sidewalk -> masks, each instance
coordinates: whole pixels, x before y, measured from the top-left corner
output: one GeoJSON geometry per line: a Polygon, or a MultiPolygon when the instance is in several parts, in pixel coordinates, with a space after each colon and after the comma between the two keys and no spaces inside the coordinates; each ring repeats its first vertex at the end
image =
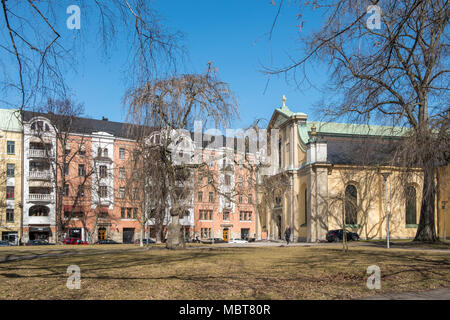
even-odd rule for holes
{"type": "Polygon", "coordinates": [[[376,295],[368,297],[363,298],[360,300],[450,300],[450,286],[445,288],[440,288],[427,291],[419,292],[413,292],[397,293],[376,295]]]}

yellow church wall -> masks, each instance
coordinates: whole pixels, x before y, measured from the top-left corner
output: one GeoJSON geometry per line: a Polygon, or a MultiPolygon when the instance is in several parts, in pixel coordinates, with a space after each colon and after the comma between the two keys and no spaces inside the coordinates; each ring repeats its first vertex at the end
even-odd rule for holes
{"type": "MultiPolygon", "coordinates": [[[[349,229],[358,232],[361,238],[366,239],[386,238],[385,195],[384,180],[376,168],[356,168],[348,166],[335,167],[328,176],[329,189],[328,187],[328,206],[329,210],[328,225],[329,230],[342,228],[343,222],[343,203],[346,185],[353,184],[357,190],[357,219],[358,225],[349,227],[349,229]]],[[[421,187],[422,186],[420,172],[414,172],[407,175],[395,168],[389,168],[392,173],[388,179],[388,205],[390,216],[389,220],[390,234],[391,238],[411,238],[415,236],[417,226],[406,226],[406,199],[404,193],[405,185],[413,185],[416,189],[416,221],[419,221],[421,187]]]]}
{"type": "Polygon", "coordinates": [[[438,186],[439,190],[437,202],[437,208],[438,216],[437,220],[438,226],[438,234],[441,239],[449,239],[450,229],[450,166],[448,166],[439,168],[438,173],[438,178],[439,184],[438,186]]]}

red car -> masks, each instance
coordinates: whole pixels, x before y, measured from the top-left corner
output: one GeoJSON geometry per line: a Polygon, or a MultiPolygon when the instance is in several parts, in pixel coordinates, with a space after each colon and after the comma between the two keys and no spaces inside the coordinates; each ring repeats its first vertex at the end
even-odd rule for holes
{"type": "Polygon", "coordinates": [[[74,238],[65,238],[64,242],[65,244],[80,245],[87,245],[88,243],[88,242],[80,240],[82,239],[74,238]]]}

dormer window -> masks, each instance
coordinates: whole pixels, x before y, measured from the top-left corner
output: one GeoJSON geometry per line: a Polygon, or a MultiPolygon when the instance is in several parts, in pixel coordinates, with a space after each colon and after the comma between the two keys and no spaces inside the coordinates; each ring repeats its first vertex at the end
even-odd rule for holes
{"type": "Polygon", "coordinates": [[[45,124],[45,131],[47,131],[48,133],[49,129],[49,125],[47,124],[45,124]]]}
{"type": "Polygon", "coordinates": [[[42,131],[43,129],[43,122],[42,121],[38,121],[37,123],[37,127],[38,131],[42,131]]]}
{"type": "Polygon", "coordinates": [[[102,155],[102,149],[100,148],[98,148],[98,157],[101,157],[102,155]]]}
{"type": "Polygon", "coordinates": [[[31,126],[31,130],[36,130],[36,123],[32,123],[31,126]]]}
{"type": "Polygon", "coordinates": [[[103,156],[106,157],[108,156],[108,150],[106,147],[103,151],[103,156]]]}

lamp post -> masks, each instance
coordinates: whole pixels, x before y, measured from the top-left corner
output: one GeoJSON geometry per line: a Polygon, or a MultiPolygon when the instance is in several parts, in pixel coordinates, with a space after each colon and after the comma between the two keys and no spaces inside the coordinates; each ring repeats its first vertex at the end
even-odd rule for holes
{"type": "Polygon", "coordinates": [[[442,201],[442,207],[444,218],[444,240],[446,240],[446,212],[445,214],[446,205],[448,201],[442,201]]]}
{"type": "Polygon", "coordinates": [[[388,207],[387,188],[387,180],[389,176],[392,173],[388,172],[383,172],[385,173],[381,173],[384,179],[385,187],[385,208],[386,226],[386,234],[387,248],[390,248],[390,244],[389,241],[390,237],[389,230],[389,218],[388,207]]]}

